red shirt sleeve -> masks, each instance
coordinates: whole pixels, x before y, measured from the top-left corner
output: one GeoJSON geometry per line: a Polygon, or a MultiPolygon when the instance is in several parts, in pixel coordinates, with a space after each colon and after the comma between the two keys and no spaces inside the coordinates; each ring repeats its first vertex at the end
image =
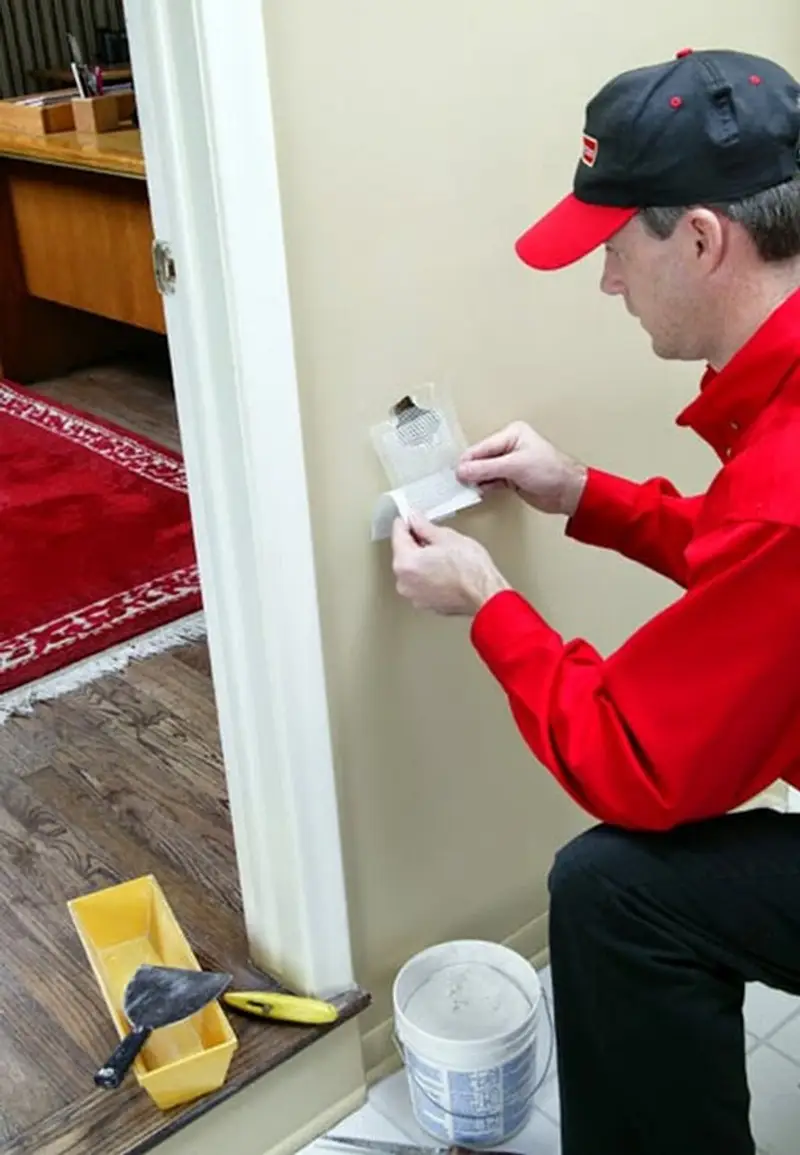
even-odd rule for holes
{"type": "Polygon", "coordinates": [[[567,535],[583,543],[614,550],[660,573],[684,587],[688,584],[684,553],[693,533],[695,520],[703,502],[703,496],[684,497],[665,479],[655,478],[643,483],[635,483],[592,468],[588,472],[586,485],[578,509],[567,525],[567,535]]]}
{"type": "Polygon", "coordinates": [[[797,644],[800,628],[800,528],[748,522],[726,525],[692,543],[687,555],[692,588],[604,660],[585,640],[564,641],[516,591],[496,594],[477,614],[472,629],[474,646],[506,692],[519,729],[535,755],[582,807],[599,820],[627,828],[657,830],[728,812],[774,782],[797,757],[788,738],[798,711],[797,644]]]}

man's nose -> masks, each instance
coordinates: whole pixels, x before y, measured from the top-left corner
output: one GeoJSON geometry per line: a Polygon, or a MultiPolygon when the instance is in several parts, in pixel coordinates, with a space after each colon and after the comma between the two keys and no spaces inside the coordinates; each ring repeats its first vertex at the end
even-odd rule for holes
{"type": "Polygon", "coordinates": [[[600,283],[601,291],[608,295],[621,295],[625,292],[623,280],[613,268],[607,255],[603,270],[600,283]]]}

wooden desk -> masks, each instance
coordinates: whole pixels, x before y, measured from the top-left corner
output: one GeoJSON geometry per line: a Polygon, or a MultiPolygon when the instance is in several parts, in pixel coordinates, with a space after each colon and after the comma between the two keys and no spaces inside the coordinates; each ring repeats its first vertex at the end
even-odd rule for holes
{"type": "Polygon", "coordinates": [[[139,131],[124,129],[86,139],[73,132],[34,137],[19,133],[0,133],[0,374],[24,383],[67,373],[73,369],[136,348],[148,334],[166,333],[162,301],[155,284],[151,255],[153,234],[139,131]]]}

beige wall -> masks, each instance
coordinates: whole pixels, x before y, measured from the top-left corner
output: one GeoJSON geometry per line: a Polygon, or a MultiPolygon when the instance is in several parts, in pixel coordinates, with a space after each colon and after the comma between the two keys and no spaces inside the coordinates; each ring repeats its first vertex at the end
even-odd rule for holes
{"type": "MultiPolygon", "coordinates": [[[[800,19],[792,0],[681,0],[632,8],[626,0],[541,2],[533,0],[267,0],[274,94],[327,667],[358,978],[378,996],[368,1026],[388,1014],[387,988],[399,964],[425,943],[457,935],[507,937],[546,911],[546,875],[554,850],[585,822],[518,740],[501,694],[470,649],[465,623],[418,616],[395,597],[387,549],[368,542],[369,508],[384,482],[368,441],[368,429],[405,390],[432,379],[451,388],[469,437],[477,438],[512,418],[524,416],[575,454],[636,477],[664,471],[689,488],[703,484],[714,466],[709,452],[672,426],[673,416],[693,393],[699,368],[658,364],[636,322],[598,292],[599,256],[558,275],[533,274],[518,263],[511,247],[518,232],[567,190],[578,152],[584,102],[614,72],[667,57],[685,44],[750,48],[797,64],[800,19]]],[[[581,634],[608,650],[673,593],[670,586],[626,563],[566,542],[557,526],[508,501],[460,517],[458,525],[487,543],[506,572],[567,635],[581,634]]]]}

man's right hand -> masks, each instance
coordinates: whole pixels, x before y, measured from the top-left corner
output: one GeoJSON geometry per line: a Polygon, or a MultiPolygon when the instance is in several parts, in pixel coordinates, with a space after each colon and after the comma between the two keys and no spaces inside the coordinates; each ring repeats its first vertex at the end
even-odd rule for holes
{"type": "Polygon", "coordinates": [[[583,465],[562,453],[524,422],[514,422],[505,428],[469,448],[462,457],[456,474],[463,483],[482,487],[501,484],[515,490],[529,504],[541,512],[560,514],[571,517],[576,511],[586,484],[587,470],[583,465]]]}

